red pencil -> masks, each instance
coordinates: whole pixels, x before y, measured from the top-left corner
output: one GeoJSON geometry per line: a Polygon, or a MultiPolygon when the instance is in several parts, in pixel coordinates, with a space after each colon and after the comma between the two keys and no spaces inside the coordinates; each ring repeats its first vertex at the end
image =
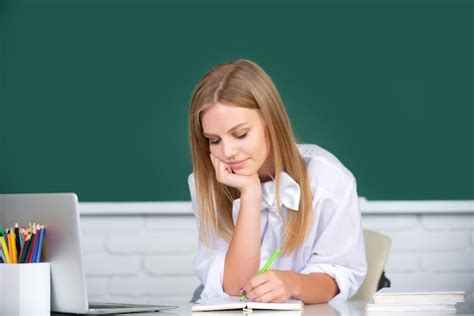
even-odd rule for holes
{"type": "Polygon", "coordinates": [[[32,263],[32,260],[35,248],[36,248],[38,236],[38,230],[36,225],[33,225],[33,236],[34,238],[30,248],[29,251],[26,263],[32,263]]]}

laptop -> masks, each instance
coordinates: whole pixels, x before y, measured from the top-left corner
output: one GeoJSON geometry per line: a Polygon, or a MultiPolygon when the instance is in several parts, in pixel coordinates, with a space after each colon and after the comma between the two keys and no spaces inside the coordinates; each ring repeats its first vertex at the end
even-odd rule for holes
{"type": "Polygon", "coordinates": [[[40,194],[0,194],[0,226],[12,227],[16,222],[25,227],[30,222],[36,222],[45,226],[45,243],[43,248],[45,261],[51,263],[51,312],[82,314],[110,314],[148,312],[153,312],[176,308],[176,306],[105,303],[93,303],[88,301],[84,268],[82,257],[81,234],[80,220],[78,208],[78,197],[73,193],[44,193],[40,194]]]}

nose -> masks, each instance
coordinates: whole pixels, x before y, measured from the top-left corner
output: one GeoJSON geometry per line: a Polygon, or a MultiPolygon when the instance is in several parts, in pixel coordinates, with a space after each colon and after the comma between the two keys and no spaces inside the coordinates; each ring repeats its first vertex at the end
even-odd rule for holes
{"type": "Polygon", "coordinates": [[[226,141],[222,140],[221,139],[223,154],[226,159],[230,159],[236,156],[237,150],[233,141],[227,140],[226,141]]]}

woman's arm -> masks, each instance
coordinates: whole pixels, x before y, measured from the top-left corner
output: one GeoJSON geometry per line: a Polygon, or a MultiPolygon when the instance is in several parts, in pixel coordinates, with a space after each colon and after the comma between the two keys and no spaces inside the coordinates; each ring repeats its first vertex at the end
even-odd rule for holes
{"type": "Polygon", "coordinates": [[[212,154],[210,154],[211,161],[216,171],[216,178],[218,182],[236,188],[240,191],[240,210],[225,259],[223,282],[222,286],[225,292],[230,295],[240,295],[240,291],[250,279],[258,272],[260,257],[260,219],[261,189],[260,180],[257,173],[249,176],[234,174],[228,165],[218,159],[212,154]]]}
{"type": "Polygon", "coordinates": [[[239,213],[227,254],[225,260],[223,289],[226,293],[233,296],[240,295],[240,291],[244,286],[258,271],[260,259],[260,211],[261,189],[260,185],[241,192],[241,204],[239,213]]]}
{"type": "Polygon", "coordinates": [[[298,298],[306,304],[326,303],[338,294],[339,290],[336,281],[328,275],[323,273],[302,274],[288,271],[294,280],[294,291],[291,296],[298,298]]]}

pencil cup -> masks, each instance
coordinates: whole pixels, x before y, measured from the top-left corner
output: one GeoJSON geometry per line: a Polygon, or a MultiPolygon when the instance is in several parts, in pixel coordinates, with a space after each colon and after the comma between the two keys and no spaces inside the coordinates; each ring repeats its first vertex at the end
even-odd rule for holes
{"type": "Polygon", "coordinates": [[[30,263],[28,264],[0,264],[0,315],[50,315],[50,263],[30,263]]]}

